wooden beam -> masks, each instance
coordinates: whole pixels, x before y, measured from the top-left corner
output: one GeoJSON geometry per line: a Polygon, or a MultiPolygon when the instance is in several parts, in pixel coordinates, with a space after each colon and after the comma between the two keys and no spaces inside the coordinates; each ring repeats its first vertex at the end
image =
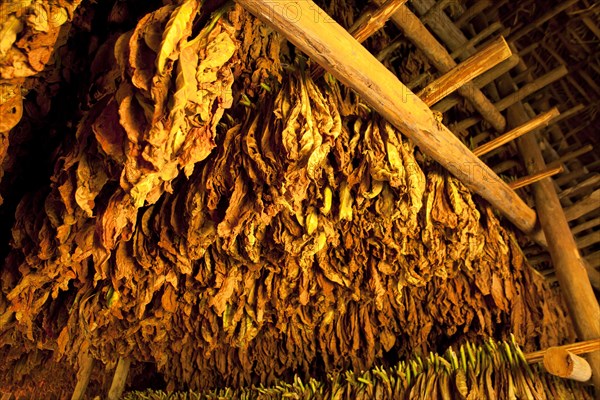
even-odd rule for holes
{"type": "MultiPolygon", "coordinates": [[[[559,347],[575,354],[585,354],[592,351],[596,351],[600,350],[600,338],[599,338],[566,345],[559,347]]],[[[542,350],[538,351],[524,354],[526,362],[530,364],[542,362],[545,354],[546,350],[542,350]]]]}
{"type": "Polygon", "coordinates": [[[596,188],[600,185],[600,174],[594,173],[590,177],[579,183],[573,186],[566,189],[559,193],[559,199],[563,199],[577,195],[587,190],[592,189],[592,190],[596,188]]]}
{"type": "Polygon", "coordinates": [[[80,356],[80,366],[77,375],[77,383],[71,398],[71,400],[80,400],[85,398],[85,393],[90,380],[91,374],[93,367],[93,362],[94,360],[87,351],[80,356]]]}
{"type": "Polygon", "coordinates": [[[563,11],[567,9],[578,2],[580,0],[568,0],[567,2],[561,3],[550,10],[538,18],[517,31],[509,37],[509,41],[516,41],[523,37],[549,20],[563,11]]]}
{"type": "Polygon", "coordinates": [[[560,157],[560,158],[549,163],[549,166],[556,166],[576,158],[593,150],[593,145],[590,144],[574,151],[568,153],[560,157]]]}
{"type": "Polygon", "coordinates": [[[458,28],[462,28],[466,24],[472,19],[479,14],[484,10],[492,4],[491,0],[479,0],[473,5],[469,8],[456,20],[455,24],[458,28]]]}
{"type": "MultiPolygon", "coordinates": [[[[388,0],[377,9],[372,12],[370,11],[365,12],[359,17],[348,31],[359,43],[363,42],[379,30],[384,27],[385,23],[390,19],[391,15],[397,11],[399,7],[406,3],[407,0],[388,0]]],[[[313,68],[311,72],[312,79],[315,79],[323,74],[323,68],[318,65],[313,68]]]]}
{"type": "Polygon", "coordinates": [[[573,205],[565,209],[564,212],[566,218],[569,222],[577,219],[591,212],[600,208],[600,189],[597,189],[592,193],[573,205]]]}
{"type": "Polygon", "coordinates": [[[600,267],[600,251],[599,251],[594,252],[594,253],[586,255],[585,258],[591,268],[596,268],[600,267]]]}
{"type": "Polygon", "coordinates": [[[563,171],[563,166],[552,168],[547,168],[544,170],[521,178],[509,183],[510,187],[515,190],[532,184],[542,180],[543,179],[551,177],[563,171]]]}
{"type": "Polygon", "coordinates": [[[327,15],[311,1],[300,2],[287,0],[281,0],[277,2],[262,0],[237,0],[239,4],[258,17],[278,30],[300,49],[342,82],[355,90],[365,101],[414,142],[425,153],[437,161],[474,192],[480,195],[525,233],[536,233],[536,214],[514,191],[443,125],[437,121],[432,111],[368,51],[357,43],[347,31],[335,22],[321,23],[315,17],[315,11],[319,15],[327,15]],[[289,2],[299,9],[292,23],[284,10],[289,2]]]}
{"type": "Polygon", "coordinates": [[[107,398],[109,400],[117,400],[121,399],[126,383],[127,378],[129,371],[131,360],[126,358],[119,358],[115,371],[109,392],[107,398]]]}
{"type": "Polygon", "coordinates": [[[388,0],[372,13],[370,12],[363,13],[349,30],[349,32],[357,41],[361,43],[383,27],[390,18],[407,0],[388,0]]]}
{"type": "MultiPolygon", "coordinates": [[[[582,258],[579,252],[552,182],[550,179],[544,179],[533,185],[533,189],[536,207],[552,259],[558,281],[577,333],[580,338],[584,340],[600,339],[600,309],[591,284],[582,258]]],[[[542,154],[534,135],[525,135],[518,139],[517,143],[525,165],[530,173],[535,173],[546,168],[542,154]]],[[[522,104],[516,103],[508,109],[508,120],[510,125],[518,126],[526,122],[529,118],[522,104]]],[[[600,388],[600,351],[588,354],[588,358],[594,374],[593,381],[597,388],[600,388]]]]}
{"type": "Polygon", "coordinates": [[[489,70],[512,55],[511,51],[503,37],[500,37],[484,48],[431,83],[417,94],[429,107],[436,103],[476,77],[489,70]]]}
{"type": "Polygon", "coordinates": [[[502,111],[519,101],[523,100],[528,96],[536,92],[551,83],[563,77],[568,74],[568,69],[563,65],[527,84],[515,92],[505,97],[494,105],[500,111],[502,111]]]}
{"type": "Polygon", "coordinates": [[[550,120],[560,114],[557,108],[553,108],[553,109],[534,118],[528,121],[524,124],[490,141],[483,145],[476,148],[473,152],[476,156],[480,157],[501,146],[525,134],[548,124],[550,120]]]}
{"type": "Polygon", "coordinates": [[[584,236],[577,238],[576,239],[576,243],[579,249],[582,250],[595,244],[600,242],[600,231],[596,231],[588,234],[584,236]]]}
{"type": "Polygon", "coordinates": [[[563,186],[567,184],[577,180],[584,176],[588,176],[589,175],[589,171],[588,170],[584,168],[580,168],[573,171],[565,175],[563,175],[555,179],[556,184],[559,186],[563,186]]]}
{"type": "MultiPolygon", "coordinates": [[[[436,18],[431,18],[427,23],[427,25],[436,35],[442,39],[451,51],[455,51],[462,47],[468,40],[463,33],[443,11],[438,10],[432,14],[434,14],[436,18]]],[[[437,0],[420,0],[418,1],[412,1],[411,6],[415,9],[418,16],[421,17],[427,13],[435,4],[437,0]]],[[[473,48],[469,48],[463,53],[463,57],[468,57],[477,51],[473,48]]]]}
{"type": "Polygon", "coordinates": [[[596,217],[591,219],[576,226],[571,230],[574,235],[596,227],[600,225],[600,217],[596,217]]]}
{"type": "MultiPolygon", "coordinates": [[[[479,89],[484,87],[515,67],[519,62],[520,59],[518,55],[514,54],[510,56],[510,57],[488,71],[474,79],[472,83],[479,89]]],[[[456,96],[451,96],[442,100],[431,108],[443,113],[460,103],[460,98],[456,96]]]]}
{"type": "Polygon", "coordinates": [[[462,55],[468,48],[472,48],[495,32],[501,29],[502,25],[498,22],[495,22],[487,27],[477,34],[470,39],[459,49],[451,53],[451,58],[456,58],[462,55]]]}
{"type": "MultiPolygon", "coordinates": [[[[403,6],[392,16],[392,20],[403,32],[410,41],[423,52],[437,70],[444,74],[458,65],[447,51],[428,30],[421,22],[418,17],[405,6],[403,6]]],[[[458,89],[458,93],[469,101],[473,106],[494,129],[499,132],[503,132],[506,125],[505,119],[500,112],[495,109],[493,105],[479,89],[470,82],[458,89]]],[[[381,4],[383,0],[375,0],[376,4],[381,4]]]]}

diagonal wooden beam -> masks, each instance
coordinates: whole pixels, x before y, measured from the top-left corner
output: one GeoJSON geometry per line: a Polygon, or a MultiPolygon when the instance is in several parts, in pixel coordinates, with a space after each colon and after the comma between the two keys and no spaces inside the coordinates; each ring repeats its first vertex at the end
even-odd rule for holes
{"type": "Polygon", "coordinates": [[[288,40],[294,44],[343,83],[352,88],[371,106],[408,137],[425,153],[437,161],[474,192],[482,196],[519,228],[526,233],[535,233],[537,218],[535,212],[504,182],[443,125],[437,121],[432,111],[368,51],[355,40],[344,28],[332,21],[315,18],[315,15],[328,16],[311,1],[236,0],[239,4],[286,36],[288,40]],[[286,6],[293,5],[298,11],[291,21],[286,12],[286,6]]]}
{"type": "MultiPolygon", "coordinates": [[[[392,15],[392,20],[403,32],[411,42],[425,54],[438,71],[445,73],[458,65],[444,47],[437,40],[421,22],[417,16],[409,10],[407,6],[402,6],[397,12],[392,15]]],[[[506,120],[485,95],[471,81],[458,89],[458,93],[469,101],[482,117],[492,125],[496,131],[503,132],[506,125],[506,120]]],[[[381,4],[384,0],[375,0],[376,4],[381,4]]]]}
{"type": "Polygon", "coordinates": [[[525,134],[548,124],[551,119],[559,115],[558,108],[553,108],[553,109],[534,118],[497,138],[490,141],[476,148],[473,152],[476,156],[480,157],[505,144],[525,134]]]}
{"type": "Polygon", "coordinates": [[[512,55],[511,51],[503,37],[499,37],[487,46],[434,81],[417,94],[427,105],[431,106],[439,101],[476,77],[489,70],[512,55]]]}

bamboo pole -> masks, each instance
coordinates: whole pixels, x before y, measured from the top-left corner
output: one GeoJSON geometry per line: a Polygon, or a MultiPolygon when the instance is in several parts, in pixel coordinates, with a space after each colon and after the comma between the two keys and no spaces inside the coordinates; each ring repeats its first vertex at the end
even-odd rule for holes
{"type": "Polygon", "coordinates": [[[417,94],[428,106],[433,105],[466,83],[497,65],[512,55],[511,51],[503,37],[500,37],[484,48],[431,83],[417,94]]]}
{"type": "Polygon", "coordinates": [[[547,168],[540,172],[526,176],[509,183],[509,186],[514,190],[527,186],[540,181],[545,178],[548,178],[560,173],[563,171],[563,166],[552,168],[547,168]]]}
{"type": "Polygon", "coordinates": [[[432,111],[368,51],[357,43],[345,30],[335,22],[321,23],[315,17],[315,11],[320,15],[327,15],[311,1],[300,2],[281,0],[275,3],[263,0],[238,0],[239,4],[281,32],[295,45],[342,82],[355,90],[371,106],[408,137],[423,151],[447,169],[474,192],[482,196],[525,233],[536,234],[536,214],[519,196],[442,124],[437,121],[432,111]],[[288,3],[300,8],[292,23],[286,13],[285,8],[288,3]]]}
{"type": "MultiPolygon", "coordinates": [[[[556,346],[565,350],[577,355],[585,354],[594,351],[600,350],[600,337],[599,339],[595,339],[578,342],[561,346],[556,346]]],[[[537,351],[524,354],[525,359],[527,363],[532,364],[542,362],[546,351],[545,349],[537,351]]]]}
{"type": "Polygon", "coordinates": [[[546,125],[555,117],[560,114],[557,108],[554,108],[549,111],[538,116],[530,120],[524,124],[483,145],[476,148],[473,152],[476,156],[480,157],[501,146],[527,133],[546,125]]]}
{"type": "MultiPolygon", "coordinates": [[[[536,207],[546,239],[561,290],[568,307],[578,335],[582,340],[600,339],[600,309],[592,287],[582,258],[579,252],[552,182],[550,179],[543,179],[533,186],[536,207]]],[[[518,139],[517,143],[525,165],[530,173],[535,173],[546,168],[542,154],[534,135],[527,135],[518,139]]],[[[509,124],[517,126],[528,120],[529,118],[522,104],[518,103],[509,108],[508,113],[509,124]]],[[[587,356],[592,368],[594,383],[600,391],[600,351],[595,351],[587,356]]]]}
{"type": "Polygon", "coordinates": [[[131,360],[126,358],[119,358],[113,379],[111,385],[107,398],[109,400],[116,400],[120,399],[124,390],[131,362],[131,360]]]}
{"type": "MultiPolygon", "coordinates": [[[[402,6],[391,18],[394,23],[399,27],[410,41],[418,48],[422,51],[431,62],[441,73],[445,73],[454,68],[457,64],[444,47],[434,37],[421,22],[417,16],[409,10],[406,6],[402,6]]],[[[470,82],[458,89],[458,93],[469,101],[474,107],[492,126],[497,132],[503,132],[506,125],[505,118],[495,109],[493,105],[479,89],[470,82]]],[[[381,4],[384,0],[375,0],[376,4],[381,4]]]]}

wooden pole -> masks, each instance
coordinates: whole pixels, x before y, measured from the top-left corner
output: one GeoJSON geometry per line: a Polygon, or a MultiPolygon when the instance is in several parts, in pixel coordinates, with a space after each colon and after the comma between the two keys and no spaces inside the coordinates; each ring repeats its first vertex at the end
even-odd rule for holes
{"type": "MultiPolygon", "coordinates": [[[[514,54],[507,59],[490,70],[479,76],[472,81],[476,88],[480,88],[484,87],[498,78],[513,68],[518,64],[520,59],[518,55],[514,54]]],[[[451,96],[442,100],[434,106],[432,108],[442,113],[447,111],[458,104],[459,104],[460,98],[456,96],[451,96]]]]}
{"type": "Polygon", "coordinates": [[[557,108],[554,108],[549,111],[538,116],[528,121],[524,124],[483,145],[476,148],[473,152],[476,156],[480,157],[505,144],[527,133],[546,125],[555,117],[560,114],[557,108]]]}
{"type": "Polygon", "coordinates": [[[127,378],[129,371],[131,360],[127,358],[119,358],[107,399],[110,400],[119,400],[122,396],[126,383],[127,378]]]}
{"type": "MultiPolygon", "coordinates": [[[[436,35],[442,39],[451,51],[455,51],[459,49],[468,41],[464,34],[442,10],[437,10],[433,13],[436,17],[431,19],[426,23],[436,35]]],[[[416,11],[417,15],[422,16],[426,14],[435,4],[437,0],[421,0],[410,2],[416,11]]],[[[465,52],[462,55],[466,58],[476,52],[474,48],[467,48],[465,52]]]]}
{"type": "Polygon", "coordinates": [[[451,57],[455,59],[460,56],[469,48],[473,47],[488,37],[495,32],[502,28],[502,24],[498,22],[495,22],[484,29],[472,38],[467,42],[459,49],[451,53],[451,57]]]}
{"type": "Polygon", "coordinates": [[[442,124],[437,121],[432,111],[368,51],[354,40],[346,30],[334,22],[322,23],[314,15],[327,15],[311,1],[300,2],[287,0],[274,1],[256,0],[237,0],[240,4],[252,13],[278,30],[300,49],[342,82],[355,90],[371,106],[408,137],[425,153],[437,161],[474,192],[480,195],[525,233],[535,233],[537,216],[516,193],[442,124]],[[292,22],[289,18],[285,7],[289,4],[299,9],[292,22]]]}
{"type": "Polygon", "coordinates": [[[484,10],[491,5],[491,0],[479,0],[474,5],[469,8],[456,20],[455,25],[459,28],[461,28],[477,15],[478,15],[484,10]]]}
{"type": "Polygon", "coordinates": [[[512,53],[504,38],[500,37],[493,42],[431,83],[417,94],[428,106],[433,105],[468,82],[510,57],[512,53]]]}
{"type": "Polygon", "coordinates": [[[520,89],[504,98],[495,104],[496,108],[500,111],[502,111],[519,101],[543,88],[553,82],[563,77],[569,73],[567,69],[563,64],[561,66],[536,79],[532,82],[527,84],[520,89]]]}
{"type": "MultiPolygon", "coordinates": [[[[578,355],[585,354],[594,351],[600,350],[600,339],[593,339],[591,340],[583,341],[575,343],[559,346],[558,347],[565,350],[578,355]]],[[[537,351],[524,354],[525,359],[527,363],[531,364],[535,363],[542,362],[545,354],[546,350],[541,350],[537,351]]]]}
{"type": "Polygon", "coordinates": [[[591,377],[592,373],[591,367],[586,360],[566,350],[557,347],[553,347],[546,350],[543,361],[544,367],[551,374],[563,378],[584,382],[588,381],[591,377]]]}
{"type": "Polygon", "coordinates": [[[567,220],[568,221],[572,221],[581,217],[599,208],[600,208],[600,189],[597,189],[592,193],[573,205],[569,207],[564,209],[564,214],[567,220]]]}
{"type": "Polygon", "coordinates": [[[567,2],[561,3],[538,18],[534,21],[528,24],[524,27],[517,31],[509,37],[509,41],[513,42],[518,40],[540,26],[547,21],[555,16],[578,2],[580,0],[568,0],[567,2]]]}
{"type": "Polygon", "coordinates": [[[87,388],[91,375],[93,367],[93,356],[92,358],[86,350],[80,359],[81,364],[79,370],[77,374],[77,383],[72,396],[70,400],[82,400],[85,396],[85,392],[87,388]]]}
{"type": "Polygon", "coordinates": [[[383,5],[372,13],[363,13],[361,16],[349,30],[349,32],[357,41],[361,43],[383,27],[390,18],[401,6],[405,4],[407,0],[387,0],[383,5]]]}
{"type": "Polygon", "coordinates": [[[551,177],[562,172],[564,167],[560,166],[553,168],[547,168],[543,171],[520,178],[514,181],[509,183],[510,187],[515,190],[532,184],[541,180],[545,178],[551,177]]]}
{"type": "MultiPolygon", "coordinates": [[[[548,249],[551,255],[557,278],[579,337],[584,340],[600,339],[600,309],[592,287],[582,258],[577,247],[551,179],[544,179],[533,185],[533,189],[536,206],[544,233],[548,243],[548,249]]],[[[525,165],[530,173],[535,173],[546,168],[541,151],[534,135],[525,135],[518,139],[517,143],[525,165]]],[[[510,125],[517,126],[526,122],[529,118],[522,104],[516,103],[508,109],[508,120],[510,125]]],[[[587,355],[593,372],[594,385],[600,390],[600,350],[587,355]]]]}
{"type": "Polygon", "coordinates": [[[560,192],[559,195],[559,199],[568,198],[577,195],[590,189],[594,189],[600,185],[600,174],[595,173],[588,178],[581,182],[560,192]]]}
{"type": "MultiPolygon", "coordinates": [[[[428,30],[421,22],[417,16],[409,10],[406,6],[402,6],[397,12],[392,15],[392,20],[404,33],[411,42],[424,53],[431,62],[440,72],[445,73],[458,65],[447,51],[428,30]]],[[[489,122],[496,131],[503,132],[506,125],[506,119],[494,107],[490,100],[477,88],[470,82],[458,89],[458,93],[469,101],[485,120],[489,122]]],[[[384,0],[375,0],[376,4],[381,4],[384,0]]]]}
{"type": "Polygon", "coordinates": [[[564,163],[568,161],[579,157],[580,156],[593,150],[593,145],[589,144],[577,150],[568,153],[560,157],[559,159],[555,160],[548,164],[550,166],[555,166],[564,163]]]}
{"type": "MultiPolygon", "coordinates": [[[[396,12],[407,0],[388,0],[373,12],[365,12],[358,18],[348,32],[360,43],[363,42],[383,27],[390,18],[392,14],[396,12]]],[[[317,65],[313,69],[311,73],[312,78],[314,79],[322,75],[324,71],[322,67],[317,65]]]]}

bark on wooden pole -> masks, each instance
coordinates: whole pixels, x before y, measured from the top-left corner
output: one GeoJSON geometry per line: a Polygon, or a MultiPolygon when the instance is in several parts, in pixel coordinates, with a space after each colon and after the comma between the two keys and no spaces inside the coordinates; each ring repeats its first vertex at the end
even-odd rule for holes
{"type": "MultiPolygon", "coordinates": [[[[440,72],[445,73],[454,68],[457,64],[444,47],[437,40],[421,22],[417,16],[409,10],[406,6],[402,6],[397,12],[392,15],[392,20],[404,33],[410,41],[426,55],[431,62],[440,72]]],[[[474,84],[470,82],[458,89],[458,93],[471,102],[474,107],[482,116],[487,121],[493,126],[496,131],[503,132],[507,122],[500,112],[498,112],[490,101],[474,84]]],[[[382,4],[384,0],[375,0],[377,4],[382,4]]]]}
{"type": "Polygon", "coordinates": [[[418,93],[418,96],[429,106],[433,105],[468,82],[510,57],[512,53],[504,38],[500,37],[490,44],[434,81],[418,93]]]}
{"type": "Polygon", "coordinates": [[[80,358],[81,365],[77,374],[77,383],[72,396],[70,400],[80,400],[85,398],[85,393],[90,379],[94,361],[90,354],[86,351],[80,358]]]}
{"type": "MultiPolygon", "coordinates": [[[[556,273],[557,278],[579,337],[584,340],[600,339],[600,309],[588,277],[584,262],[578,250],[553,184],[550,179],[543,179],[533,185],[536,206],[544,233],[548,243],[548,247],[556,273]]],[[[534,135],[527,135],[520,138],[517,143],[525,165],[530,173],[535,173],[546,168],[540,148],[534,135]]],[[[526,122],[529,118],[522,104],[518,103],[508,109],[508,120],[510,125],[517,126],[526,122]]],[[[591,365],[593,373],[592,379],[598,391],[600,388],[600,351],[588,354],[588,360],[591,365]]]]}
{"type": "Polygon", "coordinates": [[[559,115],[558,108],[553,108],[553,109],[534,118],[504,134],[476,148],[473,152],[476,156],[480,157],[505,144],[523,135],[548,124],[550,120],[559,115]]]}
{"type": "Polygon", "coordinates": [[[413,141],[426,154],[436,160],[470,188],[488,201],[520,229],[526,233],[534,233],[536,226],[536,215],[515,192],[443,125],[436,120],[432,111],[412,92],[405,86],[384,66],[380,63],[343,28],[329,19],[325,20],[326,14],[312,2],[239,0],[239,4],[281,32],[293,43],[342,82],[355,90],[377,111],[413,141]],[[286,5],[293,5],[297,9],[292,22],[286,12],[286,5]],[[321,15],[321,21],[314,16],[321,15]]]}
{"type": "Polygon", "coordinates": [[[545,170],[520,178],[514,181],[509,183],[510,187],[515,190],[532,184],[541,180],[545,178],[551,177],[560,173],[563,172],[563,166],[551,168],[546,168],[545,170]]]}
{"type": "Polygon", "coordinates": [[[109,392],[107,398],[109,400],[116,400],[120,399],[124,390],[131,362],[131,360],[127,358],[119,358],[109,392]]]}

